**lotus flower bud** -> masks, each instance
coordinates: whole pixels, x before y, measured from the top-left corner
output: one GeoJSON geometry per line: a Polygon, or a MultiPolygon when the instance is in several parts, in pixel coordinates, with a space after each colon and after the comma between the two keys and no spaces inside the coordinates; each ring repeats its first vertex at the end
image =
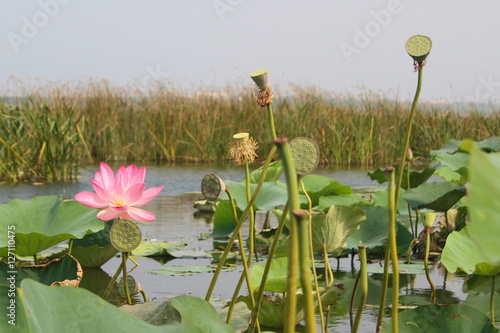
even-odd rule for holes
{"type": "Polygon", "coordinates": [[[434,223],[436,217],[436,213],[434,212],[424,212],[419,214],[422,217],[423,223],[426,228],[431,228],[434,223]]]}

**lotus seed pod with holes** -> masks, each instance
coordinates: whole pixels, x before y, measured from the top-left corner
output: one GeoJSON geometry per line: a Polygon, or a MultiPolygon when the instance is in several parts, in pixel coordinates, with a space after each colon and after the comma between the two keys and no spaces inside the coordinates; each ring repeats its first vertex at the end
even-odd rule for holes
{"type": "Polygon", "coordinates": [[[253,80],[258,87],[259,89],[263,90],[270,87],[270,78],[269,71],[268,67],[263,69],[259,70],[252,73],[250,75],[253,80]]]}
{"type": "Polygon", "coordinates": [[[233,139],[244,142],[248,140],[249,136],[249,133],[241,132],[243,133],[238,133],[234,135],[233,134],[233,139]]]}
{"type": "Polygon", "coordinates": [[[416,62],[420,63],[424,61],[429,54],[431,50],[432,46],[432,42],[430,38],[426,36],[422,35],[415,35],[410,37],[406,43],[405,48],[407,52],[416,62]]]}
{"type": "Polygon", "coordinates": [[[211,201],[215,201],[225,192],[226,188],[225,184],[217,175],[213,174],[209,174],[204,177],[202,181],[201,188],[202,193],[206,200],[211,201]]]}
{"type": "Polygon", "coordinates": [[[436,217],[436,213],[432,212],[422,212],[424,213],[420,213],[420,215],[423,221],[424,226],[428,228],[432,227],[432,226],[434,223],[436,217]]]}
{"type": "Polygon", "coordinates": [[[290,141],[290,147],[292,156],[297,174],[302,175],[306,175],[312,172],[318,165],[320,156],[319,149],[316,143],[311,139],[304,137],[297,137],[290,141]]]}
{"type": "MultiPolygon", "coordinates": [[[[136,295],[141,292],[142,288],[142,287],[138,281],[133,277],[131,275],[127,275],[127,282],[130,296],[132,296],[136,295]]],[[[121,296],[125,298],[126,297],[125,288],[125,284],[123,279],[120,279],[119,284],[119,292],[121,296]]]]}
{"type": "Polygon", "coordinates": [[[110,229],[110,240],[112,245],[118,250],[122,252],[127,252],[131,251],[135,249],[140,245],[142,238],[142,234],[140,229],[137,224],[132,221],[123,219],[117,219],[112,225],[110,229]]]}

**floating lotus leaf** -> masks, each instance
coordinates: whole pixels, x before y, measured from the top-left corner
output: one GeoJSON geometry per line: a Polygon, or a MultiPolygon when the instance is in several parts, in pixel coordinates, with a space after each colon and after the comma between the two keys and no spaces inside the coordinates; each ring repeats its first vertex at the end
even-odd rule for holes
{"type": "Polygon", "coordinates": [[[297,174],[302,175],[306,175],[314,171],[319,163],[320,155],[319,147],[317,146],[316,142],[311,139],[304,137],[297,137],[289,142],[292,157],[297,174]]]}
{"type": "Polygon", "coordinates": [[[331,206],[335,205],[354,206],[364,206],[370,204],[359,195],[352,193],[354,194],[342,195],[335,195],[321,196],[319,199],[318,208],[322,211],[327,212],[331,206]]]}
{"type": "MultiPolygon", "coordinates": [[[[312,202],[313,207],[318,205],[320,198],[325,196],[332,195],[348,195],[352,194],[352,190],[350,186],[344,185],[333,179],[325,176],[311,174],[303,177],[301,181],[302,181],[310,198],[312,202]]],[[[303,194],[302,188],[300,185],[299,189],[299,193],[303,194]]]]}
{"type": "Polygon", "coordinates": [[[430,52],[432,47],[432,42],[430,38],[426,36],[422,35],[414,35],[408,39],[405,45],[405,48],[407,52],[415,61],[420,62],[424,61],[430,52]]]}
{"type": "Polygon", "coordinates": [[[140,229],[137,224],[132,221],[123,219],[118,219],[112,224],[110,231],[110,240],[112,245],[119,251],[123,252],[127,252],[131,251],[135,249],[140,245],[142,238],[142,233],[140,229]]]}
{"type": "Polygon", "coordinates": [[[58,286],[65,285],[77,287],[82,278],[82,268],[76,259],[70,255],[66,254],[60,258],[55,259],[43,265],[33,265],[21,267],[11,267],[8,263],[0,262],[0,281],[8,281],[7,278],[13,274],[15,274],[15,285],[19,287],[23,279],[31,279],[50,286],[58,286]]]}
{"type": "MultiPolygon", "coordinates": [[[[21,289],[17,289],[16,302],[16,326],[11,325],[5,320],[0,321],[0,331],[8,332],[12,329],[18,332],[26,333],[37,332],[113,332],[117,331],[163,333],[200,333],[209,331],[200,329],[197,325],[192,324],[183,319],[184,323],[157,326],[152,325],[121,310],[103,300],[98,296],[82,288],[53,288],[26,278],[21,284],[21,289]]],[[[5,313],[10,298],[0,297],[3,319],[8,318],[5,313]]],[[[7,285],[0,285],[0,292],[6,296],[9,290],[7,285]]],[[[217,317],[217,323],[213,324],[213,331],[217,333],[220,322],[217,317]]],[[[192,312],[204,311],[199,307],[194,305],[192,312]]]]}
{"type": "Polygon", "coordinates": [[[206,200],[213,201],[217,200],[225,191],[226,187],[224,183],[217,175],[213,174],[209,174],[204,177],[201,184],[201,189],[202,193],[206,200]]]}
{"type": "MultiPolygon", "coordinates": [[[[398,328],[399,332],[453,333],[460,332],[480,332],[484,333],[497,332],[497,330],[490,320],[484,313],[477,309],[467,305],[458,305],[452,304],[444,306],[433,304],[420,306],[411,310],[400,312],[398,316],[398,328]]],[[[392,320],[388,319],[381,327],[381,333],[392,332],[392,320]]]]}
{"type": "Polygon", "coordinates": [[[61,196],[41,196],[28,200],[20,200],[16,199],[0,206],[0,230],[4,237],[0,237],[0,257],[6,257],[8,253],[8,230],[15,231],[15,252],[19,256],[32,256],[59,243],[72,238],[82,238],[88,233],[96,232],[104,228],[104,222],[96,218],[97,210],[85,206],[76,201],[61,201],[61,196]],[[15,230],[9,228],[15,225],[15,230]]]}
{"type": "Polygon", "coordinates": [[[159,302],[149,302],[138,304],[129,305],[127,304],[120,306],[120,310],[122,310],[129,314],[141,319],[146,322],[157,326],[167,324],[177,324],[182,322],[182,318],[180,314],[174,307],[169,300],[159,302]]]}

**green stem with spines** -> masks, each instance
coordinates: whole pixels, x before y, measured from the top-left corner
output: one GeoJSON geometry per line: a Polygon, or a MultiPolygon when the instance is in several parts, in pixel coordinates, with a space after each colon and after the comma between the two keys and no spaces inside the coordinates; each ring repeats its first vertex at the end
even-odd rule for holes
{"type": "Polygon", "coordinates": [[[127,274],[126,263],[128,256],[128,252],[122,252],[123,273],[124,284],[126,299],[127,299],[127,303],[130,305],[132,304],[131,300],[130,293],[128,286],[128,281],[127,274]]]}
{"type": "Polygon", "coordinates": [[[102,297],[104,299],[102,300],[107,300],[108,297],[120,273],[122,272],[123,268],[123,262],[122,260],[118,268],[110,282],[107,287],[102,297]]]}
{"type": "Polygon", "coordinates": [[[351,332],[356,333],[358,330],[362,315],[363,310],[365,305],[368,293],[368,279],[367,266],[366,247],[362,245],[358,245],[359,250],[359,254],[361,266],[359,274],[360,274],[361,289],[361,293],[357,311],[356,316],[353,327],[351,332]]]}
{"type": "Polygon", "coordinates": [[[380,299],[378,316],[377,319],[376,332],[378,332],[382,324],[384,313],[387,294],[389,276],[390,254],[390,250],[388,245],[387,245],[385,253],[384,264],[384,270],[382,282],[381,299],[380,299]]]}
{"type": "Polygon", "coordinates": [[[261,189],[265,179],[269,165],[276,151],[276,147],[272,147],[270,152],[263,166],[261,177],[252,197],[248,203],[241,216],[232,235],[224,252],[221,257],[218,265],[215,271],[205,298],[206,301],[209,301],[215,287],[218,277],[228,255],[230,250],[236,239],[238,231],[240,230],[251,207],[255,201],[261,189]]]}
{"type": "Polygon", "coordinates": [[[269,121],[272,135],[274,141],[275,138],[276,139],[277,136],[276,135],[274,122],[272,106],[272,103],[268,103],[270,104],[267,104],[267,108],[269,117],[269,121]]]}

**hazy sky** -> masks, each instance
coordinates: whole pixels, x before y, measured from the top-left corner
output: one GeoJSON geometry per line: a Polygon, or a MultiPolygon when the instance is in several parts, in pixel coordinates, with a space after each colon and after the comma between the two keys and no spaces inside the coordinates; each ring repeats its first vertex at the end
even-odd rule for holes
{"type": "Polygon", "coordinates": [[[6,88],[10,76],[26,81],[36,79],[61,82],[105,78],[115,85],[149,85],[155,80],[173,81],[178,87],[222,86],[228,83],[250,84],[248,76],[254,70],[269,67],[276,92],[284,91],[290,83],[301,86],[314,85],[329,91],[357,93],[364,89],[385,93],[405,99],[413,96],[418,74],[413,73],[412,60],[405,52],[404,43],[413,34],[425,34],[433,40],[433,47],[424,70],[422,100],[441,99],[452,101],[500,99],[500,0],[461,1],[393,0],[386,1],[324,0],[297,1],[293,0],[178,0],[174,1],[70,0],[4,1],[0,3],[0,87],[6,88]]]}

